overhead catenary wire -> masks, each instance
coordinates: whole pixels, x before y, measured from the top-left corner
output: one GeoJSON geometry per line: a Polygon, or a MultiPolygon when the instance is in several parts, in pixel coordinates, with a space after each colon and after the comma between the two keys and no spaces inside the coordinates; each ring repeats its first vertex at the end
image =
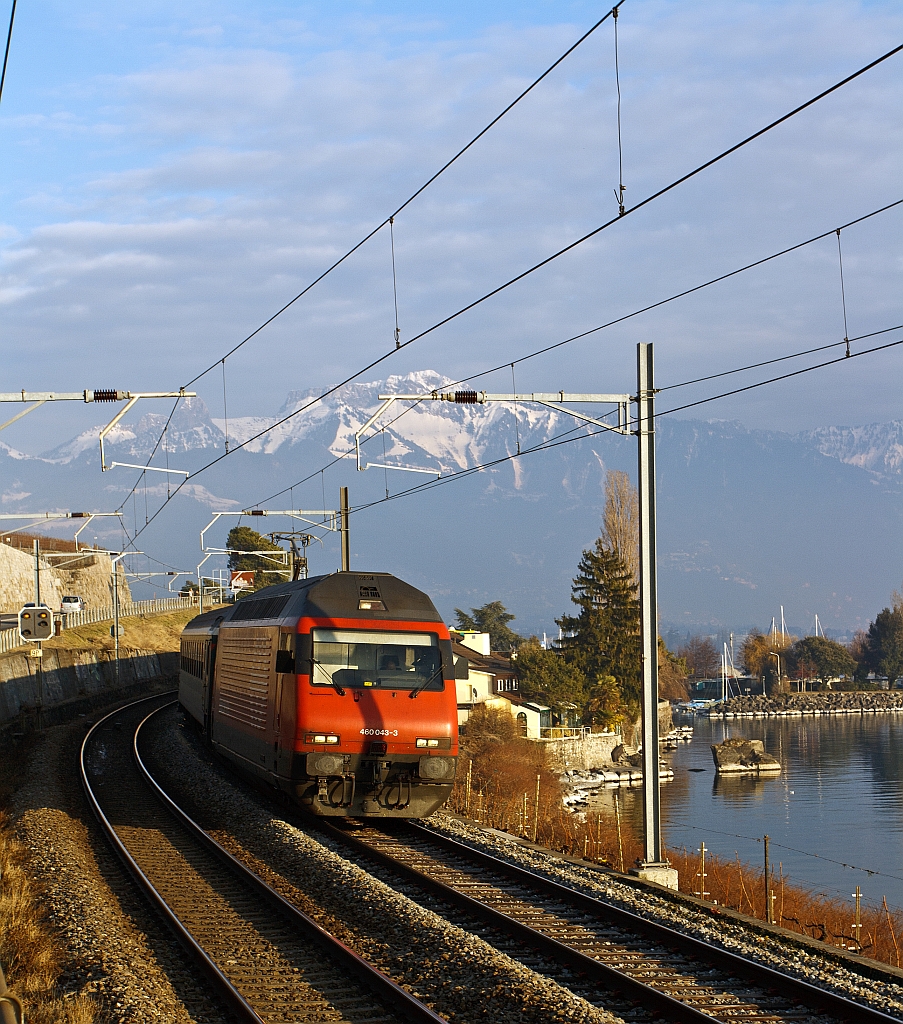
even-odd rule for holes
{"type": "MultiPolygon", "coordinates": [[[[822,240],[835,233],[837,229],[832,228],[742,266],[639,308],[621,316],[552,344],[544,346],[514,360],[515,365],[533,359],[620,324],[641,315],[715,285],[822,240]]],[[[898,199],[846,223],[840,227],[846,229],[903,205],[903,199],[898,199]]],[[[466,383],[486,375],[504,370],[511,362],[505,362],[456,381],[456,385],[466,383]]]]}
{"type": "MultiPolygon", "coordinates": [[[[389,351],[375,358],[337,384],[314,396],[309,402],[233,447],[230,451],[211,460],[180,482],[173,492],[172,497],[179,493],[189,480],[206,471],[225,458],[318,403],[364,373],[380,364],[398,351],[405,348],[510,287],[603,231],[621,219],[620,215],[610,220],[446,317],[389,351]]],[[[861,76],[903,50],[903,44],[900,44],[737,143],[693,169],[625,211],[625,216],[646,206],[717,163],[861,76]]],[[[150,518],[152,523],[172,498],[168,499],[150,518]]],[[[187,383],[185,387],[199,379],[202,373],[187,383]]]]}
{"type": "Polygon", "coordinates": [[[17,0],[13,0],[4,55],[2,70],[0,73],[0,100],[2,100],[3,89],[5,82],[10,51],[17,3],[17,0]]]}
{"type": "Polygon", "coordinates": [[[391,255],[393,290],[394,307],[395,317],[394,340],[397,349],[399,346],[400,333],[398,305],[396,262],[395,255],[394,228],[394,216],[389,218],[391,255]]]}
{"type": "MultiPolygon", "coordinates": [[[[643,208],[797,115],[903,50],[903,44],[901,44],[767,125],[693,169],[624,211],[624,217],[643,208]]],[[[404,348],[419,340],[551,263],[617,223],[623,217],[619,212],[619,216],[609,220],[470,303],[407,340],[399,348],[404,348]]]]}
{"type": "MultiPolygon", "coordinates": [[[[514,360],[515,364],[534,358],[626,321],[630,319],[707,288],[796,251],[834,234],[837,229],[831,228],[797,243],[694,286],[642,307],[622,316],[553,344],[542,347],[514,360]]],[[[847,229],[903,205],[903,199],[898,199],[842,224],[840,228],[847,229]]],[[[511,362],[495,366],[460,380],[449,386],[453,387],[506,368],[511,362]]],[[[350,451],[333,459],[324,467],[295,482],[293,486],[299,486],[318,473],[322,473],[349,453],[350,451]]],[[[293,416],[305,410],[316,403],[312,402],[260,432],[259,437],[293,416]]],[[[164,504],[151,516],[151,522],[186,483],[187,479],[180,482],[164,504]]],[[[320,395],[317,400],[335,392],[355,378],[351,377],[320,395]]],[[[266,502],[286,491],[284,489],[262,500],[266,502]]],[[[412,409],[408,406],[393,422],[412,409]]],[[[815,351],[833,347],[828,345],[818,347],[815,351]]],[[[224,456],[220,457],[202,468],[207,468],[224,456]]],[[[325,486],[324,482],[324,504],[325,508],[325,486]]]]}
{"type": "MultiPolygon", "coordinates": [[[[397,351],[411,345],[544,267],[610,227],[620,219],[620,216],[610,219],[547,257],[400,344],[394,349],[373,360],[335,387],[312,399],[308,404],[241,444],[246,444],[331,394],[338,388],[378,365],[397,351]]],[[[902,51],[902,43],[770,123],[686,173],[626,210],[624,216],[638,211],[787,121],[902,51]]],[[[203,372],[183,386],[187,387],[199,380],[203,372]]],[[[397,215],[406,203],[391,216],[397,215]]],[[[232,354],[233,348],[223,359],[232,354]]]]}
{"type": "MultiPolygon", "coordinates": [[[[341,265],[388,224],[392,218],[396,217],[438,179],[547,77],[602,25],[627,0],[619,0],[618,4],[596,22],[520,93],[496,116],[410,195],[389,215],[315,278],[289,301],[221,357],[228,358],[251,340],[341,265]]],[[[217,360],[189,381],[186,388],[214,369],[220,359],[217,360]]]]}
{"type": "Polygon", "coordinates": [[[619,208],[619,215],[625,215],[624,197],[625,185],[624,187],[622,134],[621,117],[621,93],[619,71],[618,18],[618,11],[616,7],[613,11],[615,76],[617,104],[617,130],[619,181],[618,188],[615,192],[619,208]]]}
{"type": "Polygon", "coordinates": [[[903,343],[903,339],[857,352],[846,354],[840,357],[784,374],[767,380],[712,396],[666,410],[656,414],[656,417],[671,414],[727,397],[733,396],[763,386],[792,378],[799,375],[862,356],[897,347],[903,343]]]}
{"type": "MultiPolygon", "coordinates": [[[[640,308],[609,322],[534,351],[507,364],[500,364],[442,386],[450,389],[502,370],[515,365],[559,348],[654,309],[714,285],[828,237],[837,230],[832,228],[814,236],[729,272],[640,308]]],[[[778,362],[829,349],[842,343],[829,343],[824,345],[716,374],[659,388],[658,391],[665,391],[778,362]]],[[[841,226],[847,228],[859,224],[903,204],[903,199],[884,205],[841,226]]],[[[294,486],[300,486],[317,474],[330,468],[354,451],[353,446],[331,460],[323,467],[295,482],[294,486]]],[[[384,426],[389,427],[420,404],[419,402],[408,406],[384,426]]],[[[848,339],[854,341],[899,329],[893,327],[848,339]]],[[[258,504],[263,504],[283,494],[284,489],[261,500],[258,504]]]]}
{"type": "Polygon", "coordinates": [[[844,341],[847,342],[847,353],[849,356],[849,347],[846,303],[845,298],[845,292],[842,249],[841,242],[841,228],[837,228],[836,232],[839,264],[840,284],[843,317],[844,329],[844,341]]]}
{"type": "MultiPolygon", "coordinates": [[[[563,434],[539,443],[523,450],[520,455],[508,454],[440,478],[414,485],[403,491],[391,495],[390,499],[380,498],[353,508],[352,513],[363,511],[389,500],[393,500],[419,493],[494,467],[517,458],[609,433],[605,430],[587,430],[578,437],[570,438],[563,434]]],[[[752,384],[746,387],[710,396],[686,405],[662,411],[656,411],[655,420],[689,408],[705,404],[746,391],[765,386],[838,363],[846,363],[858,357],[875,353],[903,345],[903,338],[893,342],[854,353],[849,357],[843,356],[836,359],[817,364],[789,373],[752,384]]],[[[581,429],[579,424],[566,434],[581,429]]]]}
{"type": "MultiPolygon", "coordinates": [[[[615,6],[596,22],[521,92],[497,115],[410,195],[389,215],[275,313],[229,350],[219,359],[193,378],[184,387],[190,386],[214,369],[220,361],[225,368],[225,361],[347,260],[352,255],[389,223],[390,228],[393,266],[393,289],[395,285],[394,234],[394,218],[406,208],[439,178],[562,63],[627,1],[620,0],[615,6]]],[[[396,350],[399,346],[400,335],[396,289],[395,294],[396,320],[395,335],[396,350]]],[[[169,480],[167,501],[174,495],[169,492],[169,480]]],[[[176,489],[176,493],[182,488],[183,480],[176,489]]],[[[226,440],[226,454],[230,450],[226,440]]],[[[365,373],[369,366],[358,372],[365,373]]],[[[122,504],[129,499],[127,495],[122,504]]]]}
{"type": "Polygon", "coordinates": [[[748,365],[663,387],[656,390],[661,393],[678,388],[688,386],[770,365],[806,355],[812,354],[845,345],[849,355],[849,347],[850,343],[897,330],[903,329],[903,325],[896,325],[892,327],[850,338],[846,338],[841,342],[835,342],[748,365]]]}

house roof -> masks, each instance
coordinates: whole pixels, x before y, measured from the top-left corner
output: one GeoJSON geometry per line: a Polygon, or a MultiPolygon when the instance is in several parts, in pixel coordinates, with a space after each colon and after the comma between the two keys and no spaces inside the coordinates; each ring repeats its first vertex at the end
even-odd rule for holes
{"type": "Polygon", "coordinates": [[[464,657],[473,669],[495,675],[501,675],[509,677],[517,676],[517,669],[510,657],[504,654],[494,652],[487,656],[482,655],[454,639],[454,634],[452,634],[452,647],[455,658],[464,657]]]}

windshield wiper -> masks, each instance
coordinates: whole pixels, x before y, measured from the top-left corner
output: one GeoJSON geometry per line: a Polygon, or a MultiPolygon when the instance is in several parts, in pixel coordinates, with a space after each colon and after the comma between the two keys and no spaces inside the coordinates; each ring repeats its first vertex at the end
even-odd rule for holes
{"type": "Polygon", "coordinates": [[[442,664],[433,672],[433,674],[417,687],[413,688],[409,694],[409,698],[413,699],[414,698],[442,673],[442,664]]]}
{"type": "Polygon", "coordinates": [[[321,662],[312,657],[311,661],[312,665],[318,666],[323,674],[337,693],[340,696],[344,697],[346,693],[345,689],[340,686],[335,680],[331,674],[324,669],[321,662]]]}

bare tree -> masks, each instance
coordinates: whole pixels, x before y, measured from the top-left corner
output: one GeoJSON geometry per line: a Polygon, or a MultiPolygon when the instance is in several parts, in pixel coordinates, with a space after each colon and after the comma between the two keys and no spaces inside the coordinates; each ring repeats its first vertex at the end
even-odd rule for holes
{"type": "Polygon", "coordinates": [[[602,520],[602,531],[601,538],[604,546],[616,554],[629,571],[634,582],[639,580],[639,510],[638,493],[625,472],[610,470],[606,473],[605,490],[605,503],[602,520]]]}
{"type": "Polygon", "coordinates": [[[686,664],[688,673],[694,679],[712,678],[718,672],[720,665],[719,653],[711,637],[700,635],[688,637],[685,643],[678,647],[678,657],[683,659],[686,664]]]}

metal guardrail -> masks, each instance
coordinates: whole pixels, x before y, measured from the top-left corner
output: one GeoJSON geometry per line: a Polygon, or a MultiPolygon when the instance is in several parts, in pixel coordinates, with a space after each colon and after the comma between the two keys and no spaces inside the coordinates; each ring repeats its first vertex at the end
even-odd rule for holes
{"type": "MultiPolygon", "coordinates": [[[[119,609],[120,618],[139,615],[156,614],[191,607],[195,598],[191,597],[120,602],[119,609]]],[[[80,612],[62,613],[62,630],[70,629],[100,621],[112,620],[114,616],[114,606],[110,604],[94,608],[90,608],[80,612]]],[[[0,654],[4,653],[25,645],[16,629],[0,630],[0,654]]]]}
{"type": "Polygon", "coordinates": [[[571,727],[554,726],[550,727],[540,727],[540,739],[575,739],[584,738],[592,734],[592,729],[589,727],[571,727]]]}

